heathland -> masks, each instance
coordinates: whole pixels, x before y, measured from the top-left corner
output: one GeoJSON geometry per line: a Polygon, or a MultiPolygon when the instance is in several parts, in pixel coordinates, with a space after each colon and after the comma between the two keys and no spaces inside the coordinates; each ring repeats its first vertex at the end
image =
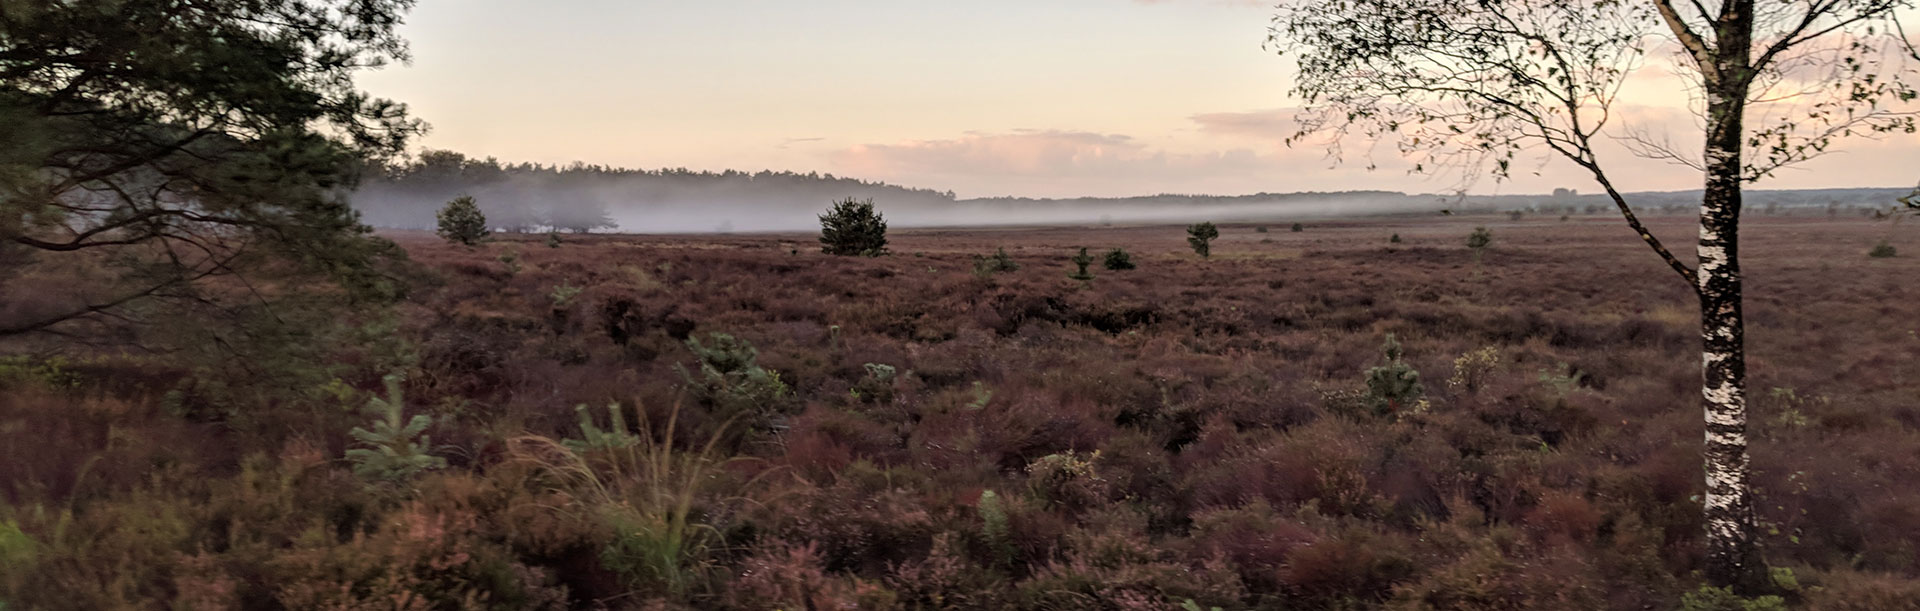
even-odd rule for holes
{"type": "MultiPolygon", "coordinates": [[[[1500,215],[1221,225],[1208,260],[1192,254],[1178,225],[894,231],[884,258],[824,256],[812,234],[505,236],[468,248],[421,233],[390,233],[410,260],[398,272],[410,289],[390,313],[312,323],[325,366],[116,351],[0,364],[0,599],[24,609],[219,608],[354,609],[1000,609],[1719,608],[1697,594],[1702,551],[1698,316],[1691,295],[1615,218],[1500,215]],[[1068,279],[1077,250],[1126,249],[1135,267],[1068,279]],[[1465,246],[1476,225],[1492,231],[1486,249],[1465,246]]],[[[1911,609],[1920,587],[1920,284],[1920,243],[1866,218],[1758,217],[1744,224],[1754,477],[1766,553],[1789,604],[1812,609],[1911,609]],[[1889,236],[1900,257],[1866,255],[1889,236]]],[[[1653,218],[1654,231],[1685,244],[1692,218],[1653,218]]],[[[15,280],[21,290],[61,291],[51,276],[15,280]]]]}

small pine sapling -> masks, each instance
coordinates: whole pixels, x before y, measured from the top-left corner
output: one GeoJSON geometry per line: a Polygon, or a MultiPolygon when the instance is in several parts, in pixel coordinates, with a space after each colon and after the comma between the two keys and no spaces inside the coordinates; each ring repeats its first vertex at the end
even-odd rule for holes
{"type": "Polygon", "coordinates": [[[431,455],[428,451],[431,446],[430,438],[423,433],[432,423],[432,418],[418,413],[410,420],[403,420],[404,400],[398,375],[389,375],[384,378],[388,396],[384,399],[376,396],[369,399],[365,411],[376,418],[371,429],[354,427],[349,434],[365,447],[346,450],[346,458],[353,463],[354,474],[370,480],[392,482],[405,480],[425,471],[443,468],[448,464],[444,458],[431,455]]]}
{"type": "Polygon", "coordinates": [[[984,278],[996,273],[1017,271],[1021,266],[1001,247],[992,256],[984,256],[975,255],[973,273],[977,276],[984,278]]]}
{"type": "Polygon", "coordinates": [[[1088,266],[1092,263],[1093,259],[1088,253],[1087,248],[1083,247],[1078,250],[1078,253],[1069,260],[1077,267],[1077,271],[1070,273],[1068,277],[1075,280],[1086,281],[1093,279],[1093,275],[1088,270],[1088,266]]]}
{"type": "Polygon", "coordinates": [[[1383,345],[1386,361],[1384,365],[1368,369],[1365,374],[1365,381],[1376,415],[1397,416],[1407,411],[1418,411],[1425,406],[1420,399],[1423,394],[1419,373],[1402,359],[1402,349],[1394,334],[1388,334],[1383,345]]]}
{"type": "Polygon", "coordinates": [[[1403,242],[1402,238],[1396,232],[1390,236],[1389,242],[1395,244],[1399,244],[1403,242]]]}
{"type": "Polygon", "coordinates": [[[1122,248],[1116,248],[1105,253],[1103,264],[1106,270],[1120,271],[1136,269],[1136,265],[1133,262],[1129,253],[1122,248]]]}
{"type": "Polygon", "coordinates": [[[1291,225],[1290,230],[1292,232],[1304,232],[1304,224],[1295,222],[1291,225]]]}

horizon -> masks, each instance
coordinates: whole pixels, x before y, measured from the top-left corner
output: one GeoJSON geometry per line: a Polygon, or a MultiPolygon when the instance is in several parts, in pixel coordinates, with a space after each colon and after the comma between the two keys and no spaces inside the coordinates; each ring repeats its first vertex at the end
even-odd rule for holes
{"type": "MultiPolygon", "coordinates": [[[[1359,190],[1496,195],[1598,190],[1593,181],[1565,162],[1543,156],[1517,160],[1513,178],[1503,182],[1472,174],[1414,175],[1388,144],[1346,143],[1356,155],[1335,164],[1318,144],[1283,145],[1292,128],[1292,61],[1264,48],[1271,8],[1261,3],[1187,0],[1080,0],[1042,5],[1005,0],[986,6],[902,6],[841,0],[797,6],[736,1],[642,6],[597,2],[531,6],[492,0],[463,2],[422,1],[399,31],[411,41],[412,64],[365,71],[359,79],[369,93],[406,103],[435,128],[415,146],[538,163],[725,170],[758,167],[953,191],[962,199],[1140,197],[1144,194],[1233,194],[1359,190]]],[[[1882,139],[1852,138],[1837,152],[1751,185],[1755,189],[1856,188],[1913,181],[1906,159],[1920,158],[1920,134],[1895,134],[1882,139]]],[[[1692,150],[1700,132],[1666,58],[1654,57],[1632,78],[1615,113],[1627,124],[1692,150]]],[[[1626,193],[1699,189],[1699,172],[1670,163],[1632,157],[1614,141],[1602,144],[1608,171],[1626,193]]]]}

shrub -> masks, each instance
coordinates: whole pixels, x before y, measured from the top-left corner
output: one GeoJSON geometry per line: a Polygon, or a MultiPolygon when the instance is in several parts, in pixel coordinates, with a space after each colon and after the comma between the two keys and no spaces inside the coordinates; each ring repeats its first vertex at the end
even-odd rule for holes
{"type": "Polygon", "coordinates": [[[1290,232],[1304,232],[1304,224],[1295,222],[1291,225],[1290,232]]]}
{"type": "Polygon", "coordinates": [[[1488,346],[1464,354],[1453,361],[1455,373],[1448,381],[1448,386],[1457,390],[1473,390],[1478,388],[1488,373],[1492,371],[1500,361],[1499,349],[1494,346],[1488,346]]]}
{"type": "Polygon", "coordinates": [[[1133,262],[1129,253],[1122,248],[1116,248],[1106,253],[1104,260],[1104,265],[1105,269],[1117,271],[1136,269],[1136,266],[1133,262]]]}
{"type": "Polygon", "coordinates": [[[996,273],[1017,271],[1021,266],[1009,256],[1003,248],[998,248],[992,256],[983,256],[975,255],[973,273],[977,276],[986,277],[996,273]]]}
{"type": "Polygon", "coordinates": [[[778,409],[780,401],[789,394],[789,390],[778,374],[757,365],[757,350],[748,342],[723,333],[709,332],[706,344],[690,336],[685,344],[699,361],[697,375],[680,367],[681,376],[696,399],[713,408],[724,418],[751,416],[756,418],[755,425],[768,425],[767,419],[778,409]]]}
{"type": "Polygon", "coordinates": [[[1088,253],[1087,248],[1081,247],[1075,256],[1069,260],[1077,267],[1076,271],[1069,274],[1068,277],[1075,280],[1088,281],[1094,277],[1088,270],[1088,266],[1092,263],[1093,259],[1088,253]]]}
{"type": "Polygon", "coordinates": [[[1397,244],[1402,243],[1402,239],[1396,232],[1390,236],[1389,243],[1397,244]]]}
{"type": "Polygon", "coordinates": [[[561,237],[557,231],[549,231],[547,235],[546,244],[548,248],[559,248],[562,244],[561,237]]]}
{"type": "Polygon", "coordinates": [[[866,375],[854,385],[850,392],[853,400],[884,404],[891,403],[894,396],[894,384],[897,377],[896,367],[881,363],[864,363],[866,375]]]}
{"type": "Polygon", "coordinates": [[[1210,258],[1210,244],[1212,240],[1218,237],[1219,233],[1216,226],[1210,222],[1204,222],[1187,227],[1187,231],[1189,235],[1187,239],[1189,244],[1195,252],[1204,258],[1210,258]]]}
{"type": "Polygon", "coordinates": [[[1393,334],[1388,334],[1382,348],[1387,360],[1384,365],[1368,369],[1365,376],[1369,396],[1372,400],[1377,415],[1396,415],[1409,408],[1418,408],[1423,391],[1417,371],[1401,359],[1402,354],[1401,347],[1393,334]]]}
{"type": "Polygon", "coordinates": [[[475,203],[472,197],[463,195],[451,200],[437,213],[438,235],[448,241],[470,246],[477,244],[488,235],[487,220],[475,203]]]}
{"type": "Polygon", "coordinates": [[[1477,252],[1489,246],[1491,241],[1491,232],[1485,227],[1476,227],[1474,231],[1467,237],[1466,245],[1477,252]]]}
{"type": "Polygon", "coordinates": [[[1681,605],[1681,611],[1784,611],[1788,608],[1781,596],[1767,595],[1749,599],[1738,595],[1727,588],[1716,588],[1703,586],[1697,590],[1683,594],[1681,605]]]}
{"type": "Polygon", "coordinates": [[[886,223],[883,216],[876,211],[872,199],[857,201],[851,197],[833,204],[827,213],[818,216],[823,230],[819,239],[822,244],[822,252],[833,255],[878,257],[887,254],[886,223]]]}
{"type": "Polygon", "coordinates": [[[1267,226],[1262,225],[1255,228],[1255,233],[1268,233],[1269,230],[1267,226]]]}
{"type": "Polygon", "coordinates": [[[408,479],[421,472],[446,467],[446,459],[429,454],[430,438],[423,433],[433,420],[425,414],[416,414],[411,420],[403,421],[404,402],[398,375],[389,375],[384,379],[389,398],[371,397],[365,411],[378,418],[370,430],[356,426],[350,432],[351,436],[368,447],[348,449],[345,457],[354,463],[353,470],[358,476],[379,481],[396,481],[408,479]]]}
{"type": "Polygon", "coordinates": [[[1868,251],[1868,256],[1872,258],[1891,258],[1896,256],[1896,248],[1887,242],[1883,240],[1868,251]]]}

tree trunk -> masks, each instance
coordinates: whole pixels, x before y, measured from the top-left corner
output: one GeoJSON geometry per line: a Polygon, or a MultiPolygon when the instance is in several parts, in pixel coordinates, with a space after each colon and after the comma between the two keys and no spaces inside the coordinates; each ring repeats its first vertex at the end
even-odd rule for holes
{"type": "Polygon", "coordinates": [[[1751,595],[1767,590],[1770,578],[1759,552],[1753,502],[1750,493],[1747,448],[1742,286],[1738,257],[1738,234],[1742,200],[1743,114],[1747,96],[1748,55],[1751,21],[1750,2],[1729,2],[1720,22],[1717,66],[1706,76],[1707,112],[1704,195],[1700,215],[1697,279],[1702,318],[1705,437],[1705,513],[1707,544],[1706,576],[1714,586],[1731,587],[1740,594],[1751,595]]]}

